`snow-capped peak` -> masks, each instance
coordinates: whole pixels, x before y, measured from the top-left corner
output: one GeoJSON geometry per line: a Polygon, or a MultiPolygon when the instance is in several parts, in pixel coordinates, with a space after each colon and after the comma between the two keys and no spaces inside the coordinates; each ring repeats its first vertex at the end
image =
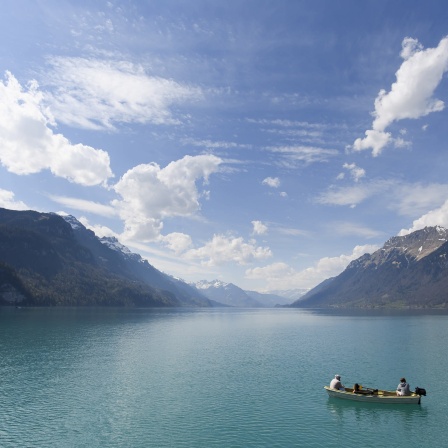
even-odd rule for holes
{"type": "Polygon", "coordinates": [[[219,280],[208,281],[206,280],[202,280],[192,284],[198,289],[206,290],[204,289],[217,288],[225,288],[229,286],[229,283],[224,282],[219,280]]]}

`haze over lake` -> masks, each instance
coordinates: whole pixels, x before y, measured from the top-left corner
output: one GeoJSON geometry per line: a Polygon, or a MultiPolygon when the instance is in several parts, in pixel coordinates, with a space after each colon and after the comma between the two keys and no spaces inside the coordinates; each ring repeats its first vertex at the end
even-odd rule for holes
{"type": "Polygon", "coordinates": [[[447,414],[446,399],[439,392],[447,371],[448,316],[435,313],[333,313],[283,309],[70,309],[28,309],[0,308],[0,447],[11,447],[293,447],[438,447],[444,445],[447,414]],[[367,386],[395,389],[400,377],[405,375],[412,387],[425,387],[429,393],[420,406],[372,405],[340,402],[328,398],[323,388],[339,372],[345,384],[361,383],[367,386]]]}

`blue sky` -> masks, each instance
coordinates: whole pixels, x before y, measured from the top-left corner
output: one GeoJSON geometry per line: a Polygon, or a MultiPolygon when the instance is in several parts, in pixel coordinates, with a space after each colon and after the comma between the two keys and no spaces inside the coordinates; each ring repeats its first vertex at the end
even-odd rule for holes
{"type": "Polygon", "coordinates": [[[0,15],[0,207],[71,213],[100,236],[114,236],[159,269],[188,281],[219,279],[258,291],[312,287],[326,278],[339,274],[352,260],[381,246],[389,237],[432,225],[448,226],[447,130],[448,12],[445,1],[224,1],[40,1],[6,0],[0,15]]]}

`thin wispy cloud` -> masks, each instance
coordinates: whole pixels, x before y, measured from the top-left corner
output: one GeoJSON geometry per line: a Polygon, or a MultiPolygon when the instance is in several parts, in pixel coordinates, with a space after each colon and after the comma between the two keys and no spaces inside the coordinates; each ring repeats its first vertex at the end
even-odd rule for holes
{"type": "Polygon", "coordinates": [[[50,199],[56,203],[65,207],[69,209],[74,210],[81,211],[85,213],[88,212],[99,216],[110,217],[118,216],[117,210],[113,207],[109,205],[87,200],[77,198],[54,195],[49,195],[50,199]]]}
{"type": "Polygon", "coordinates": [[[201,88],[178,83],[172,80],[149,75],[143,66],[125,61],[97,59],[53,57],[49,59],[50,70],[46,76],[46,84],[49,88],[45,95],[46,102],[50,104],[57,121],[82,128],[100,130],[105,129],[114,130],[119,123],[151,123],[159,125],[171,125],[180,123],[180,119],[173,114],[172,107],[181,103],[197,101],[202,98],[201,88]]]}
{"type": "Polygon", "coordinates": [[[276,163],[277,165],[289,168],[293,168],[301,164],[307,164],[327,162],[333,157],[338,156],[338,151],[334,149],[330,149],[308,146],[302,146],[289,146],[269,147],[265,150],[276,154],[279,156],[276,163]]]}

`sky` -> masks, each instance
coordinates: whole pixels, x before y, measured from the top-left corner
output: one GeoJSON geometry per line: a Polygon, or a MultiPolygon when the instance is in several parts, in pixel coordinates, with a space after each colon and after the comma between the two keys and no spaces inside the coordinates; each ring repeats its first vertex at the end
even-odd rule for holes
{"type": "Polygon", "coordinates": [[[257,292],[310,288],[342,272],[351,261],[382,246],[391,237],[434,225],[448,227],[448,78],[448,10],[445,1],[265,0],[152,0],[126,1],[4,0],[0,14],[0,208],[71,214],[100,236],[113,236],[162,271],[190,282],[219,279],[257,292]]]}

